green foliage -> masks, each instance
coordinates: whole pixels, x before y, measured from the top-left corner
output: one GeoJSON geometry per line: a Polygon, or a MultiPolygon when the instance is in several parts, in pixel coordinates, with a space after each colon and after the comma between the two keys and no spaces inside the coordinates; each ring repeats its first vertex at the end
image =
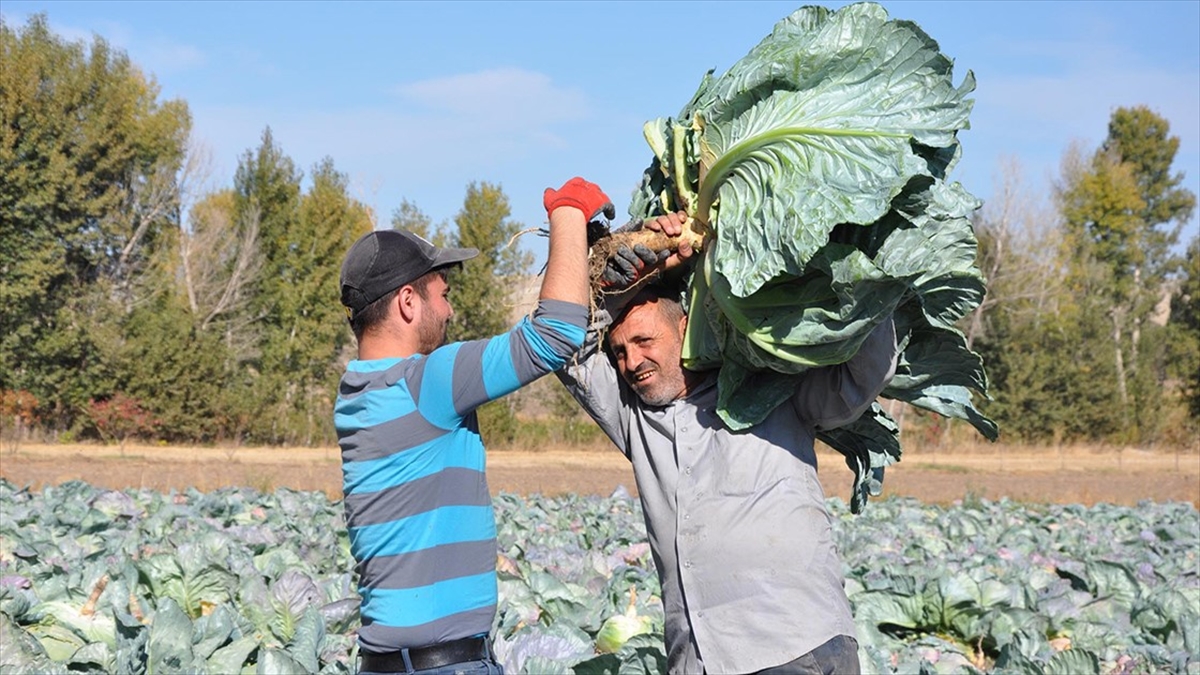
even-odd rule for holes
{"type": "Polygon", "coordinates": [[[1138,193],[1136,177],[1131,166],[1117,161],[1107,153],[1097,153],[1089,166],[1078,172],[1065,175],[1066,185],[1060,196],[1061,212],[1077,265],[1095,261],[1102,263],[1110,274],[1112,283],[1105,286],[1117,301],[1124,299],[1134,281],[1134,271],[1142,268],[1146,261],[1146,253],[1142,246],[1143,222],[1138,215],[1146,206],[1138,193]]]}
{"type": "Polygon", "coordinates": [[[1166,343],[1176,350],[1176,356],[1167,360],[1167,375],[1178,381],[1196,432],[1200,433],[1200,234],[1190,242],[1186,253],[1183,274],[1176,292],[1172,297],[1171,314],[1168,327],[1172,332],[1166,343]]]}
{"type": "Polygon", "coordinates": [[[112,312],[127,313],[141,274],[161,251],[177,223],[170,207],[191,118],[183,101],[158,102],[158,87],[120,51],[98,36],[89,44],[64,40],[50,33],[45,15],[36,15],[21,29],[0,23],[0,174],[0,335],[0,387],[23,388],[33,392],[61,429],[74,423],[83,404],[93,396],[95,345],[90,338],[92,319],[112,312]]]}
{"type": "MultiPolygon", "coordinates": [[[[1143,105],[1130,108],[1118,108],[1111,117],[1107,137],[1102,150],[1116,156],[1122,162],[1130,166],[1145,208],[1139,215],[1144,223],[1152,227],[1167,223],[1181,224],[1189,220],[1196,206],[1196,195],[1181,186],[1185,177],[1182,172],[1171,174],[1172,168],[1180,143],[1180,138],[1170,135],[1170,126],[1167,120],[1143,105]]],[[[1154,231],[1149,246],[1152,259],[1163,259],[1177,236],[1175,232],[1154,231]]]]}
{"type": "Polygon", "coordinates": [[[301,194],[301,175],[267,129],[257,150],[244,154],[235,177],[234,213],[239,222],[257,221],[259,253],[264,264],[251,293],[250,308],[257,320],[257,352],[248,363],[258,374],[250,379],[258,414],[249,416],[249,438],[260,442],[310,445],[334,441],[330,412],[337,380],[337,361],[343,348],[351,339],[339,301],[338,277],[342,257],[353,241],[373,228],[373,216],[366,207],[349,196],[348,178],[335,169],[332,159],[325,158],[312,169],[310,191],[301,194]]]}
{"type": "Polygon", "coordinates": [[[1195,196],[1179,187],[1180,177],[1169,174],[1178,144],[1165,120],[1142,107],[1115,111],[1104,146],[1089,155],[1068,153],[1057,197],[1061,229],[1051,230],[1039,246],[1011,246],[1004,251],[999,283],[991,284],[986,329],[977,344],[989,364],[994,401],[983,406],[1014,436],[1028,441],[1105,441],[1123,443],[1181,442],[1177,419],[1181,399],[1174,392],[1195,378],[1197,342],[1187,334],[1182,286],[1172,297],[1171,280],[1180,262],[1169,253],[1177,238],[1178,224],[1192,214],[1195,196]],[[1172,299],[1170,324],[1162,325],[1167,298],[1172,299]],[[1003,274],[1006,270],[1028,270],[1022,279],[1003,274]]]}
{"type": "Polygon", "coordinates": [[[462,270],[452,277],[449,299],[456,313],[448,330],[450,341],[478,339],[500,334],[511,327],[509,319],[511,311],[510,285],[499,281],[505,277],[515,277],[527,273],[532,261],[532,255],[520,250],[514,238],[521,230],[521,224],[508,219],[511,213],[508,198],[500,187],[486,182],[468,185],[462,208],[454,219],[458,229],[450,242],[451,246],[477,248],[480,256],[464,263],[462,270]]]}
{"type": "Polygon", "coordinates": [[[228,414],[222,408],[227,378],[227,349],[217,333],[199,329],[192,314],[185,309],[174,295],[165,295],[157,301],[140,307],[127,317],[120,328],[123,338],[104,345],[104,354],[114,378],[111,385],[116,392],[127,394],[141,401],[159,422],[160,437],[171,442],[212,442],[221,435],[220,423],[228,414]]]}
{"type": "Polygon", "coordinates": [[[449,246],[449,237],[445,223],[441,223],[434,227],[429,216],[419,209],[416,204],[405,199],[394,211],[391,218],[391,229],[403,229],[414,233],[438,246],[449,246]]]}
{"type": "MultiPolygon", "coordinates": [[[[502,333],[510,328],[511,300],[511,286],[502,282],[503,277],[525,274],[533,257],[518,248],[514,238],[521,229],[521,225],[508,219],[511,213],[508,198],[499,186],[473,182],[468,187],[462,208],[455,218],[457,232],[445,242],[450,246],[477,248],[481,255],[467,262],[450,277],[450,301],[455,313],[448,327],[448,340],[455,341],[487,338],[502,333]]],[[[488,444],[511,444],[516,432],[516,420],[512,402],[506,398],[488,403],[478,409],[480,433],[488,444]]]]}
{"type": "Polygon", "coordinates": [[[1066,172],[1058,197],[1065,228],[1065,263],[1070,287],[1078,296],[1077,303],[1091,311],[1080,315],[1098,323],[1102,315],[1109,325],[1107,347],[1096,346],[1096,355],[1112,363],[1110,386],[1119,396],[1112,416],[1117,422],[1116,440],[1127,442],[1153,442],[1164,426],[1162,402],[1167,370],[1163,365],[1172,351],[1165,339],[1156,339],[1155,312],[1168,293],[1167,279],[1178,266],[1169,249],[1177,242],[1179,227],[1194,211],[1196,196],[1179,186],[1183,176],[1169,174],[1180,141],[1170,135],[1168,122],[1144,107],[1119,109],[1112,114],[1106,143],[1087,161],[1066,172]]]}
{"type": "Polygon", "coordinates": [[[1063,441],[1104,439],[1119,429],[1120,404],[1114,386],[1112,360],[1096,357],[1110,348],[1103,317],[1085,307],[1065,304],[1068,298],[1058,298],[1061,302],[1052,313],[1043,314],[1022,301],[1003,306],[994,313],[988,337],[977,342],[980,353],[987,360],[994,394],[992,401],[983,404],[983,409],[1001,425],[1010,439],[1028,441],[1063,441]]]}
{"type": "Polygon", "coordinates": [[[334,442],[330,411],[339,375],[336,360],[342,349],[351,339],[340,303],[339,273],[342,256],[353,242],[372,228],[371,216],[365,207],[349,196],[347,177],[335,170],[331,159],[326,158],[312,169],[312,188],[302,197],[298,217],[286,235],[288,245],[276,253],[285,260],[273,270],[285,281],[268,317],[269,330],[264,348],[263,372],[273,374],[284,395],[276,415],[288,421],[282,434],[273,440],[308,445],[334,442]]]}

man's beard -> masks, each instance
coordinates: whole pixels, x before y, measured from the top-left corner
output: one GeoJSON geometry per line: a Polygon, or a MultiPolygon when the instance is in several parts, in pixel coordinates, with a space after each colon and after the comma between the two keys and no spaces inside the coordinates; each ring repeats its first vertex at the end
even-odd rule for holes
{"type": "Polygon", "coordinates": [[[679,393],[683,390],[683,376],[681,370],[674,376],[669,376],[660,368],[655,365],[630,374],[626,381],[645,404],[657,407],[661,407],[669,405],[679,397],[679,393]],[[650,369],[654,369],[655,373],[652,383],[644,387],[637,385],[633,381],[637,375],[650,369]]]}
{"type": "Polygon", "coordinates": [[[426,354],[430,353],[442,345],[446,343],[448,321],[440,318],[426,317],[418,324],[418,337],[420,345],[420,352],[426,354]]]}

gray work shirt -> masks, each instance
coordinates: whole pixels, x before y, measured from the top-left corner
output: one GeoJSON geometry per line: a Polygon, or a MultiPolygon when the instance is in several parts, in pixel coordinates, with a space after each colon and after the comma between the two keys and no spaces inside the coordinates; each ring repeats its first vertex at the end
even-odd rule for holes
{"type": "Polygon", "coordinates": [[[836,636],[856,634],[817,469],[813,429],[838,427],[855,419],[867,409],[893,374],[897,355],[893,323],[889,320],[874,331],[854,358],[842,365],[809,371],[789,404],[780,405],[760,424],[742,432],[731,432],[716,415],[716,371],[685,397],[663,407],[647,406],[622,382],[609,355],[598,347],[596,330],[608,322],[603,311],[599,325],[593,327],[575,365],[555,373],[633,465],[653,555],[662,586],[668,666],[670,673],[748,673],[790,662],[836,636]]]}

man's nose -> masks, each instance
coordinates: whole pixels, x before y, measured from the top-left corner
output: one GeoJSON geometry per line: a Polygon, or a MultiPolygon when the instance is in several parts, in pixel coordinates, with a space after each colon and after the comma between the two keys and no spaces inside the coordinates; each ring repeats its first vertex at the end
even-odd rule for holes
{"type": "Polygon", "coordinates": [[[635,347],[626,347],[625,360],[626,369],[631,372],[635,372],[644,359],[639,350],[635,347]]]}

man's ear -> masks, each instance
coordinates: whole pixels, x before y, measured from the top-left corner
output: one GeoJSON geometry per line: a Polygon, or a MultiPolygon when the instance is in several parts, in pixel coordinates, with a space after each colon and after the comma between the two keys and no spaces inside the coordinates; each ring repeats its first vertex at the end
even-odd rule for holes
{"type": "Polygon", "coordinates": [[[416,319],[419,309],[420,298],[415,289],[411,285],[407,285],[400,288],[396,294],[395,301],[400,316],[405,323],[412,323],[416,319]]]}

